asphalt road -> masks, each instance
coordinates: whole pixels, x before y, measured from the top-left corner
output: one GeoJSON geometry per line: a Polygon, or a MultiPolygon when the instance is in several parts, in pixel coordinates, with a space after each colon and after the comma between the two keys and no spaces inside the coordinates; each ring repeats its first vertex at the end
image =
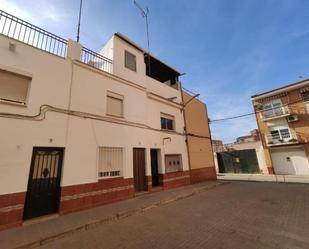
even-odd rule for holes
{"type": "Polygon", "coordinates": [[[140,248],[175,248],[179,249],[186,248],[235,249],[309,249],[309,184],[258,183],[252,182],[233,182],[170,204],[149,210],[144,213],[120,220],[52,242],[40,248],[48,248],[61,249],[72,248],[76,249],[83,248],[140,248]]]}

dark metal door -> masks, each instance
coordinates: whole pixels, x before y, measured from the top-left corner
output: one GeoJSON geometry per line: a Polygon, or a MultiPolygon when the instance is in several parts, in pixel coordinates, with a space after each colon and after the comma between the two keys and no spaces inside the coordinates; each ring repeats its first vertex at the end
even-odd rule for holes
{"type": "Polygon", "coordinates": [[[147,189],[146,183],[145,168],[145,149],[141,148],[133,148],[133,157],[134,179],[134,183],[135,191],[139,192],[140,191],[146,191],[147,189]]]}
{"type": "Polygon", "coordinates": [[[157,186],[159,185],[159,181],[158,164],[158,156],[157,149],[151,149],[151,166],[152,182],[152,186],[157,186]]]}
{"type": "Polygon", "coordinates": [[[63,148],[41,147],[34,147],[32,157],[28,183],[28,187],[27,192],[23,218],[27,219],[49,214],[58,212],[60,197],[60,183],[62,166],[63,156],[63,148]]]}

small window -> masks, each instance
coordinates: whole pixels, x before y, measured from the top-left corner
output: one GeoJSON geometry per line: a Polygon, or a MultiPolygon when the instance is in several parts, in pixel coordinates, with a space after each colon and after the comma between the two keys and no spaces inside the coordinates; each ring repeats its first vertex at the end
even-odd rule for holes
{"type": "Polygon", "coordinates": [[[103,178],[119,177],[122,176],[122,175],[124,160],[123,161],[124,155],[123,157],[124,152],[123,148],[115,147],[99,147],[99,151],[98,172],[98,177],[103,178]]]}
{"type": "Polygon", "coordinates": [[[161,113],[161,129],[166,130],[175,130],[174,120],[174,116],[161,113]]]}
{"type": "Polygon", "coordinates": [[[309,101],[309,91],[308,91],[301,93],[302,97],[304,101],[309,101]]]}
{"type": "Polygon", "coordinates": [[[119,117],[123,117],[123,100],[125,98],[121,95],[110,92],[108,92],[107,97],[107,115],[109,115],[119,117]]]}
{"type": "Polygon", "coordinates": [[[179,154],[174,154],[172,155],[165,155],[165,164],[166,170],[165,168],[166,173],[172,172],[176,172],[184,170],[182,168],[182,164],[181,155],[179,154]]]}
{"type": "Polygon", "coordinates": [[[8,102],[25,105],[28,93],[28,91],[30,84],[31,78],[13,73],[2,70],[0,70],[0,101],[8,102]]]}
{"type": "Polygon", "coordinates": [[[125,51],[125,67],[131,70],[136,72],[136,56],[133,54],[127,51],[125,51]]]}

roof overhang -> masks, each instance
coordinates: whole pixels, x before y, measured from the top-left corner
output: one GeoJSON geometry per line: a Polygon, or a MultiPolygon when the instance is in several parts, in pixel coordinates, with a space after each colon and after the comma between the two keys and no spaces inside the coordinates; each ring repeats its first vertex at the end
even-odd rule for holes
{"type": "Polygon", "coordinates": [[[251,100],[259,100],[268,97],[278,94],[282,93],[296,89],[307,86],[309,85],[309,79],[304,79],[306,80],[299,81],[282,87],[269,91],[259,94],[251,96],[251,100]]]}

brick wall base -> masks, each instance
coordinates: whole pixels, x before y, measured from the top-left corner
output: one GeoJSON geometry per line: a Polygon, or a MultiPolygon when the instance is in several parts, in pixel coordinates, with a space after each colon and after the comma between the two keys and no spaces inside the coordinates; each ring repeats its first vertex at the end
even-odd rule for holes
{"type": "MultiPolygon", "coordinates": [[[[59,214],[65,214],[91,208],[118,201],[129,199],[134,197],[134,178],[125,179],[121,177],[109,179],[101,180],[95,183],[83,184],[61,187],[61,197],[60,201],[59,214]]],[[[147,186],[147,192],[155,192],[188,185],[191,183],[196,183],[209,180],[216,180],[216,172],[214,167],[209,168],[205,168],[188,171],[173,172],[159,175],[160,179],[160,186],[154,187],[152,185],[152,176],[146,176],[147,186]]],[[[24,191],[23,193],[19,193],[0,195],[0,230],[2,230],[21,225],[22,224],[23,212],[26,194],[24,191]]]]}
{"type": "Polygon", "coordinates": [[[267,167],[269,175],[270,174],[275,174],[273,167],[267,167]]]}
{"type": "Polygon", "coordinates": [[[110,179],[106,179],[95,183],[84,184],[62,187],[61,192],[61,197],[59,213],[64,214],[81,210],[99,206],[105,204],[127,199],[134,197],[134,192],[133,179],[115,178],[110,179]]]}
{"type": "Polygon", "coordinates": [[[182,171],[178,172],[175,172],[163,174],[160,175],[161,180],[163,184],[163,188],[165,189],[169,189],[183,186],[191,184],[190,183],[190,172],[188,171],[182,171]]]}
{"type": "Polygon", "coordinates": [[[23,211],[26,193],[22,192],[23,193],[16,193],[10,194],[0,195],[0,230],[2,230],[18,226],[22,224],[23,211]]]}
{"type": "Polygon", "coordinates": [[[194,169],[190,170],[190,180],[191,184],[197,183],[205,181],[213,181],[217,180],[217,177],[215,167],[208,167],[206,168],[194,169]]]}

